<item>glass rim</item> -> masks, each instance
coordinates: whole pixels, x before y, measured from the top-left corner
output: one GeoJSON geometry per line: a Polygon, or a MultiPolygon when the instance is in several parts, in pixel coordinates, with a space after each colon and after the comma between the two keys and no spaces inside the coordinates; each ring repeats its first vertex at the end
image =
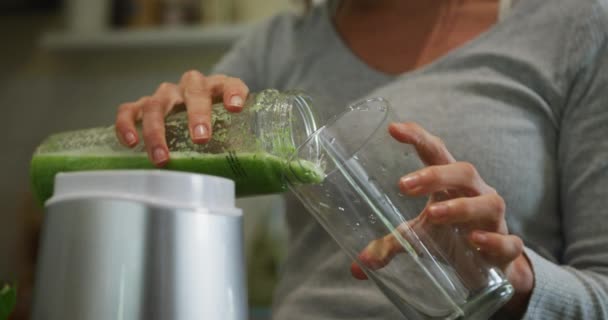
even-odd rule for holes
{"type": "MultiPolygon", "coordinates": [[[[311,135],[320,128],[317,128],[318,122],[318,117],[311,105],[312,105],[312,99],[309,95],[302,91],[296,90],[285,91],[285,94],[289,95],[291,100],[292,105],[299,113],[300,117],[304,124],[307,135],[311,135]]],[[[308,139],[305,139],[303,143],[307,142],[308,139]]],[[[296,146],[296,148],[300,146],[296,146]]]]}
{"type": "Polygon", "coordinates": [[[323,131],[337,122],[342,116],[359,107],[370,103],[379,102],[383,104],[385,112],[382,118],[367,137],[355,148],[352,154],[356,154],[359,150],[365,146],[370,140],[387,118],[391,109],[389,101],[382,97],[373,97],[351,104],[343,111],[333,116],[323,125],[309,135],[295,150],[288,158],[289,163],[297,160],[299,152],[314,139],[316,139],[323,131]]]}

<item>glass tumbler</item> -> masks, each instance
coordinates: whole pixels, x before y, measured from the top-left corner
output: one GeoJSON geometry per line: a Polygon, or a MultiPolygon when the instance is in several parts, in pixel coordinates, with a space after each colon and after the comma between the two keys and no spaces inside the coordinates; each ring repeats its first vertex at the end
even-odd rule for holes
{"type": "Polygon", "coordinates": [[[423,167],[413,147],[399,142],[388,134],[388,124],[398,122],[387,101],[381,98],[374,98],[351,106],[314,133],[295,151],[290,163],[292,169],[286,179],[291,190],[349,256],[408,319],[486,319],[511,298],[514,290],[500,269],[487,263],[466,239],[466,228],[458,225],[433,225],[425,221],[424,216],[420,214],[428,199],[410,197],[400,193],[397,182],[400,177],[423,167]],[[310,181],[310,177],[301,176],[312,172],[321,177],[320,183],[308,184],[299,181],[310,181]]]}

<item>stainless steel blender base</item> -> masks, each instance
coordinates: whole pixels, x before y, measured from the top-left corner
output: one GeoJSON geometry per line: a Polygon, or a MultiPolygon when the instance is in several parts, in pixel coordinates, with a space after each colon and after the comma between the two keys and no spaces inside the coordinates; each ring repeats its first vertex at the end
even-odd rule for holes
{"type": "Polygon", "coordinates": [[[238,209],[228,207],[232,210],[221,210],[215,205],[211,208],[179,208],[109,196],[88,196],[81,197],[63,197],[47,205],[37,272],[33,314],[33,319],[40,320],[175,319],[215,319],[242,320],[247,318],[247,307],[242,230],[242,217],[238,209]]]}

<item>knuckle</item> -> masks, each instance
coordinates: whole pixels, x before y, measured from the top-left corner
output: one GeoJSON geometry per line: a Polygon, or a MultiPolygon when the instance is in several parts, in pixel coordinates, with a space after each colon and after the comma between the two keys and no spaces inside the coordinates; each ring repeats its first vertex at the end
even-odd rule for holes
{"type": "Polygon", "coordinates": [[[154,113],[148,114],[147,118],[144,118],[143,122],[142,123],[142,129],[145,133],[147,131],[150,132],[162,132],[165,128],[164,118],[160,113],[156,112],[154,113]]]}
{"type": "Polygon", "coordinates": [[[241,79],[237,78],[231,78],[226,82],[229,89],[230,90],[236,93],[246,94],[250,91],[248,87],[241,79]]]}
{"type": "Polygon", "coordinates": [[[184,94],[188,92],[195,92],[200,91],[203,86],[208,82],[208,78],[207,78],[200,72],[196,70],[191,70],[184,73],[180,81],[180,85],[182,86],[184,94]]]}
{"type": "Polygon", "coordinates": [[[423,130],[421,126],[418,123],[410,121],[408,121],[404,123],[404,126],[408,127],[408,129],[410,129],[414,131],[419,131],[423,130]]]}
{"type": "Polygon", "coordinates": [[[499,200],[497,200],[499,212],[502,214],[504,214],[506,211],[506,203],[504,199],[504,198],[497,194],[496,193],[496,198],[499,200]]]}
{"type": "Polygon", "coordinates": [[[402,123],[401,122],[402,127],[406,130],[408,131],[412,131],[418,133],[421,127],[416,123],[412,121],[406,121],[402,123]]]}
{"type": "Polygon", "coordinates": [[[513,236],[513,243],[515,251],[518,254],[522,253],[524,248],[524,244],[521,238],[517,237],[518,236],[513,236]]]}
{"type": "Polygon", "coordinates": [[[400,131],[408,136],[408,143],[412,144],[416,147],[423,147],[427,143],[424,136],[422,127],[415,122],[409,121],[404,122],[400,123],[400,131]]]}
{"type": "Polygon", "coordinates": [[[195,69],[193,69],[186,71],[181,78],[187,81],[192,80],[200,80],[204,78],[204,75],[199,71],[195,69]]]}
{"type": "Polygon", "coordinates": [[[209,89],[209,85],[208,81],[203,81],[194,85],[188,85],[184,87],[184,96],[186,97],[194,95],[208,94],[210,90],[209,89]]]}
{"type": "Polygon", "coordinates": [[[446,145],[443,139],[437,136],[433,135],[431,135],[430,138],[430,140],[436,148],[440,150],[445,148],[446,145]]]}
{"type": "Polygon", "coordinates": [[[115,126],[117,130],[120,130],[130,128],[133,124],[134,122],[131,117],[127,116],[123,114],[118,114],[116,117],[115,122],[115,126]]]}
{"type": "Polygon", "coordinates": [[[243,94],[247,95],[248,94],[250,90],[249,88],[242,80],[238,79],[238,84],[240,87],[243,93],[243,94]]]}
{"type": "Polygon", "coordinates": [[[161,92],[173,90],[175,86],[175,84],[168,82],[163,82],[158,86],[157,91],[157,92],[161,92]]]}
{"type": "Polygon", "coordinates": [[[143,104],[144,101],[151,97],[152,96],[143,96],[139,98],[134,104],[140,105],[143,104]]]}
{"type": "Polygon", "coordinates": [[[155,107],[154,105],[143,105],[142,108],[142,116],[144,119],[150,115],[155,113],[158,112],[155,107]]]}
{"type": "Polygon", "coordinates": [[[474,206],[469,199],[464,198],[459,201],[455,201],[453,205],[454,209],[457,211],[461,212],[464,217],[467,218],[472,216],[473,214],[474,208],[475,210],[474,206]]]}
{"type": "Polygon", "coordinates": [[[166,108],[171,102],[171,97],[168,95],[164,94],[160,94],[153,97],[153,103],[154,103],[162,107],[162,109],[166,108]]]}
{"type": "Polygon", "coordinates": [[[142,109],[144,113],[148,113],[161,112],[162,109],[166,99],[162,97],[158,97],[154,96],[156,97],[149,97],[144,100],[142,104],[142,109]]]}
{"type": "Polygon", "coordinates": [[[121,119],[117,119],[115,123],[115,132],[118,134],[122,135],[124,131],[128,130],[130,128],[129,124],[125,121],[121,119]]]}
{"type": "Polygon", "coordinates": [[[188,110],[188,121],[190,126],[193,126],[197,124],[208,124],[210,121],[210,115],[209,115],[203,110],[195,109],[197,110],[191,109],[193,110],[188,110]]]}
{"type": "Polygon", "coordinates": [[[428,144],[428,141],[426,141],[423,128],[418,124],[414,122],[409,122],[405,124],[405,125],[407,129],[414,133],[415,143],[418,145],[423,145],[428,144]]]}
{"type": "Polygon", "coordinates": [[[524,247],[523,241],[517,236],[510,235],[502,239],[500,244],[502,253],[507,260],[512,260],[523,253],[524,247]]]}
{"type": "Polygon", "coordinates": [[[421,174],[421,177],[428,182],[437,182],[441,179],[441,175],[438,168],[434,166],[432,166],[424,169],[421,174]]]}
{"type": "Polygon", "coordinates": [[[140,98],[139,102],[142,106],[145,105],[149,104],[149,103],[152,98],[153,97],[147,96],[140,98]]]}
{"type": "Polygon", "coordinates": [[[148,145],[152,144],[156,144],[159,143],[162,138],[162,136],[159,130],[153,127],[151,129],[149,126],[147,130],[143,130],[142,135],[144,139],[148,145]]]}
{"type": "Polygon", "coordinates": [[[506,204],[503,198],[497,194],[491,196],[491,205],[494,211],[495,212],[501,217],[502,217],[506,209],[506,204]]]}
{"type": "Polygon", "coordinates": [[[133,103],[124,103],[119,105],[118,110],[119,113],[125,113],[129,112],[133,109],[134,105],[133,103]]]}
{"type": "Polygon", "coordinates": [[[226,82],[230,80],[232,78],[224,74],[214,74],[211,78],[216,81],[221,82],[226,82]]]}
{"type": "Polygon", "coordinates": [[[489,194],[498,195],[500,196],[497,190],[494,188],[490,186],[489,186],[486,184],[485,186],[487,190],[488,195],[489,194]]]}
{"type": "Polygon", "coordinates": [[[156,137],[156,136],[152,131],[148,130],[143,130],[142,136],[143,136],[144,141],[146,141],[146,144],[150,144],[156,137]]]}
{"type": "Polygon", "coordinates": [[[477,178],[478,177],[478,173],[476,167],[472,164],[468,162],[459,162],[459,167],[462,172],[467,178],[472,180],[477,178]]]}

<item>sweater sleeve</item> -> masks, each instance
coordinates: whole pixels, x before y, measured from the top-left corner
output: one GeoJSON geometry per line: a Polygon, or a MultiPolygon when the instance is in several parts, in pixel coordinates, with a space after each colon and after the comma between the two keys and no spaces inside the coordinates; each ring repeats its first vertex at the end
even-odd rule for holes
{"type": "Polygon", "coordinates": [[[569,41],[573,42],[568,57],[571,78],[568,99],[562,110],[558,146],[558,171],[560,183],[560,199],[563,245],[561,256],[548,259],[527,248],[526,253],[532,265],[535,277],[535,286],[524,319],[608,319],[608,54],[606,0],[597,0],[594,12],[580,18],[581,23],[569,41]]]}

